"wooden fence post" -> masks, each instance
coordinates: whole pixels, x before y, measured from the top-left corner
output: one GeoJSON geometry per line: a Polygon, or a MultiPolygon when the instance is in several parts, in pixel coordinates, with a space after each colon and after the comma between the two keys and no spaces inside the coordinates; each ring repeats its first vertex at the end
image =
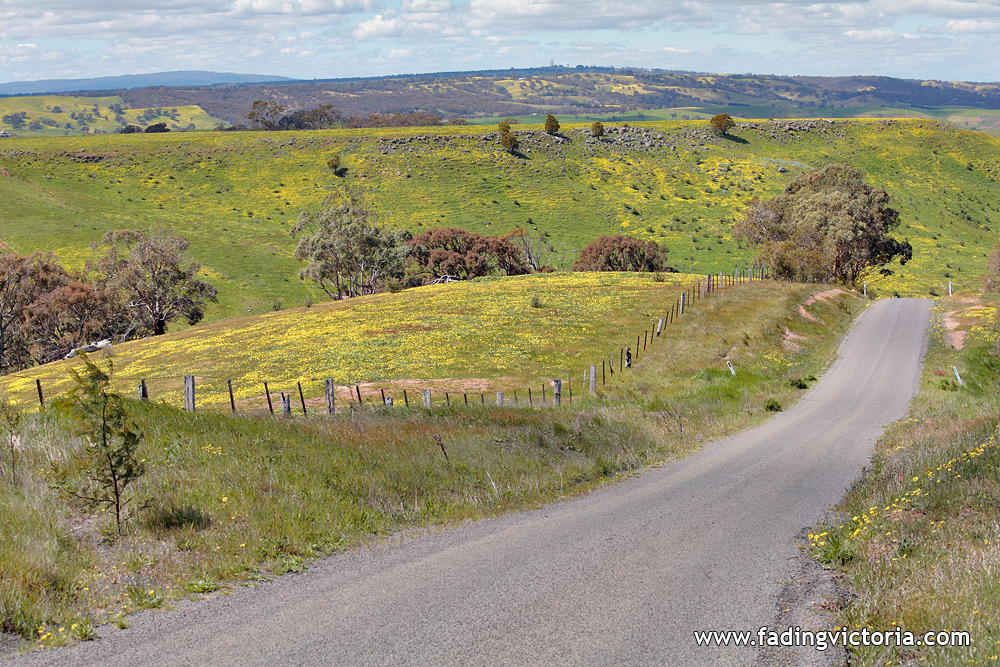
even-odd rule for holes
{"type": "Polygon", "coordinates": [[[386,398],[384,388],[380,388],[381,396],[383,403],[384,405],[386,401],[386,398]]]}
{"type": "Polygon", "coordinates": [[[656,330],[656,336],[658,337],[661,335],[664,323],[664,318],[660,317],[658,321],[657,327],[656,330]]]}
{"type": "Polygon", "coordinates": [[[528,389],[528,394],[529,408],[533,407],[532,402],[532,397],[530,385],[528,389]]]}
{"type": "Polygon", "coordinates": [[[334,383],[332,378],[329,378],[324,381],[325,388],[326,408],[328,415],[335,415],[335,390],[334,383]]]}
{"type": "Polygon", "coordinates": [[[393,406],[393,398],[390,396],[385,399],[385,406],[391,409],[393,406]]]}
{"type": "Polygon", "coordinates": [[[498,391],[496,395],[497,406],[501,408],[504,404],[504,395],[502,391],[498,391]]]}
{"type": "Polygon", "coordinates": [[[422,389],[422,397],[423,407],[429,409],[432,407],[431,389],[422,389]]]}
{"type": "Polygon", "coordinates": [[[561,405],[561,391],[562,379],[552,379],[553,387],[553,407],[561,405]]]}
{"type": "Polygon", "coordinates": [[[270,414],[274,414],[273,406],[268,385],[267,381],[264,381],[265,394],[267,399],[268,406],[270,414]]]}
{"type": "Polygon", "coordinates": [[[195,378],[191,375],[186,375],[184,378],[184,396],[185,410],[194,412],[195,408],[195,378]]]}
{"type": "Polygon", "coordinates": [[[360,391],[360,387],[357,383],[356,386],[356,390],[359,406],[359,407],[363,405],[362,399],[360,391]]]}
{"type": "Polygon", "coordinates": [[[543,403],[543,407],[544,406],[546,402],[546,396],[545,385],[543,382],[542,387],[543,403]]]}
{"type": "Polygon", "coordinates": [[[481,393],[481,405],[484,406],[485,406],[485,394],[483,393],[481,393]]]}
{"type": "Polygon", "coordinates": [[[449,407],[450,405],[450,397],[449,392],[445,392],[446,399],[446,403],[449,407]]]}
{"type": "Polygon", "coordinates": [[[234,397],[232,386],[232,380],[227,378],[227,384],[228,390],[231,406],[231,412],[235,414],[236,410],[235,402],[234,397]]]}
{"type": "Polygon", "coordinates": [[[303,410],[303,415],[307,417],[307,409],[302,388],[300,380],[297,383],[298,388],[298,392],[300,397],[301,406],[303,410]]]}
{"type": "Polygon", "coordinates": [[[39,399],[40,407],[44,407],[44,400],[41,382],[40,378],[36,378],[36,384],[38,399],[39,399]]]}
{"type": "Polygon", "coordinates": [[[465,406],[467,407],[468,405],[467,391],[463,393],[463,398],[465,406]]]}
{"type": "Polygon", "coordinates": [[[141,379],[138,388],[138,399],[141,401],[148,401],[148,392],[146,384],[145,379],[141,379]]]}
{"type": "Polygon", "coordinates": [[[596,395],[596,364],[590,364],[590,379],[589,387],[591,395],[596,395]]]}
{"type": "Polygon", "coordinates": [[[518,396],[517,398],[517,393],[516,389],[512,391],[514,392],[513,393],[515,404],[516,407],[519,407],[518,396]]]}
{"type": "Polygon", "coordinates": [[[292,413],[291,412],[291,396],[290,392],[286,394],[283,390],[281,396],[282,412],[283,416],[290,417],[292,413]]]}

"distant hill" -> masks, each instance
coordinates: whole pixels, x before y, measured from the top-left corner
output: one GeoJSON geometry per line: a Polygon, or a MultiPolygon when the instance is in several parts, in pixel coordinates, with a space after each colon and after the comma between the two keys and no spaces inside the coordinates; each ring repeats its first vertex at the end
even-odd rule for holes
{"type": "Polygon", "coordinates": [[[53,79],[33,81],[19,81],[0,84],[0,95],[24,95],[113,89],[120,90],[158,86],[208,86],[224,83],[255,83],[294,80],[279,76],[214,72],[206,71],[173,71],[147,74],[114,76],[82,79],[53,79]]]}
{"type": "Polygon", "coordinates": [[[197,105],[211,115],[241,124],[252,101],[259,99],[280,101],[293,109],[312,108],[324,104],[332,105],[347,115],[364,116],[374,113],[406,113],[416,111],[436,113],[446,118],[465,117],[520,116],[551,113],[572,115],[622,113],[645,109],[699,107],[722,108],[735,117],[802,116],[794,110],[898,107],[918,109],[952,107],[993,110],[1000,109],[1000,84],[909,80],[870,76],[838,77],[789,77],[766,75],[710,74],[656,70],[585,67],[439,73],[370,78],[235,84],[196,88],[138,88],[115,92],[132,108],[197,105]]]}

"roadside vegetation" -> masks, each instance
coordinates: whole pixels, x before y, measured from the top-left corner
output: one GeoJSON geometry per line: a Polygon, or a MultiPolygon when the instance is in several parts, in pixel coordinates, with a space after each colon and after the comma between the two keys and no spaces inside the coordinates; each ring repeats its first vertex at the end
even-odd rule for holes
{"type": "Polygon", "coordinates": [[[995,665],[1000,657],[1000,419],[1000,299],[994,292],[961,292],[938,300],[919,394],[914,400],[909,417],[891,426],[880,440],[868,468],[837,509],[840,518],[815,529],[807,545],[814,558],[846,575],[843,585],[849,594],[835,614],[840,627],[894,630],[897,626],[920,634],[933,630],[971,631],[971,647],[856,648],[851,664],[874,665],[995,665]]]}
{"type": "MultiPolygon", "coordinates": [[[[169,606],[177,598],[201,596],[305,569],[311,559],[410,528],[489,516],[581,492],[618,475],[688,451],[704,438],[734,431],[767,417],[766,402],[791,405],[812,376],[819,375],[863,301],[854,294],[795,284],[760,282],[718,292],[701,301],[638,354],[631,369],[617,370],[593,397],[563,398],[562,408],[505,407],[435,403],[434,409],[343,405],[337,417],[271,418],[203,408],[192,414],[158,402],[125,402],[129,415],[111,442],[136,443],[134,477],[122,495],[123,529],[119,537],[111,503],[95,509],[67,490],[88,447],[83,437],[67,435],[69,411],[50,409],[31,414],[3,401],[0,501],[9,517],[0,527],[0,611],[3,629],[43,647],[92,637],[100,623],[128,624],[127,614],[139,609],[169,606]],[[726,369],[726,359],[738,370],[735,376],[726,369]]],[[[485,314],[464,314],[483,346],[498,327],[505,336],[532,338],[532,334],[485,314]]],[[[625,299],[637,319],[618,324],[628,331],[651,325],[662,310],[653,295],[625,299]]],[[[563,340],[588,340],[601,317],[596,311],[561,329],[563,340]]],[[[577,344],[578,359],[596,360],[607,339],[577,344]]],[[[462,286],[476,288],[542,278],[530,276],[462,286]]],[[[468,303],[468,291],[452,291],[454,303],[468,303]]],[[[646,283],[667,292],[670,287],[645,276],[646,283]]],[[[356,305],[394,296],[357,299],[356,305]]]]}

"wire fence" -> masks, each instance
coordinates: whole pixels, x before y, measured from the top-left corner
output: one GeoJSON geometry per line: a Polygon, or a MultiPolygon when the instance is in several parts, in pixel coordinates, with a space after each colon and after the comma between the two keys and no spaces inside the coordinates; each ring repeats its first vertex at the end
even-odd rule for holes
{"type": "MultiPolygon", "coordinates": [[[[577,376],[582,382],[574,393],[573,372],[535,385],[516,387],[508,385],[466,387],[459,381],[440,381],[437,386],[428,386],[432,381],[396,380],[377,387],[374,383],[339,384],[332,378],[312,378],[290,382],[265,380],[257,384],[244,380],[205,374],[153,376],[140,379],[134,389],[134,397],[139,401],[162,400],[170,402],[178,396],[178,379],[183,381],[183,405],[186,410],[221,409],[253,415],[335,415],[339,412],[367,407],[387,409],[410,408],[430,409],[442,405],[514,407],[535,408],[571,405],[574,399],[599,395],[601,389],[638,363],[664,331],[701,300],[719,291],[767,278],[761,268],[709,275],[679,292],[670,307],[647,328],[614,348],[599,359],[584,364],[577,376]]],[[[5,376],[34,380],[33,396],[20,395],[21,403],[42,406],[59,394],[47,395],[44,381],[58,381],[64,385],[66,375],[15,374],[5,376]]]]}

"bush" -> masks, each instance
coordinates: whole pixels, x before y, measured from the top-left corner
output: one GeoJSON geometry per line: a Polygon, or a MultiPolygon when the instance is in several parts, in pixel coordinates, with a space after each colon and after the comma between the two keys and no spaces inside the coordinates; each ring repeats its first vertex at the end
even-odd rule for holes
{"type": "Polygon", "coordinates": [[[666,265],[666,249],[652,241],[644,242],[636,238],[622,235],[604,236],[586,246],[581,252],[578,260],[573,266],[573,271],[621,271],[676,272],[673,268],[666,265]]]}
{"type": "Polygon", "coordinates": [[[782,407],[778,401],[774,398],[770,398],[765,401],[764,406],[766,411],[774,412],[778,412],[782,411],[782,407]]]}

